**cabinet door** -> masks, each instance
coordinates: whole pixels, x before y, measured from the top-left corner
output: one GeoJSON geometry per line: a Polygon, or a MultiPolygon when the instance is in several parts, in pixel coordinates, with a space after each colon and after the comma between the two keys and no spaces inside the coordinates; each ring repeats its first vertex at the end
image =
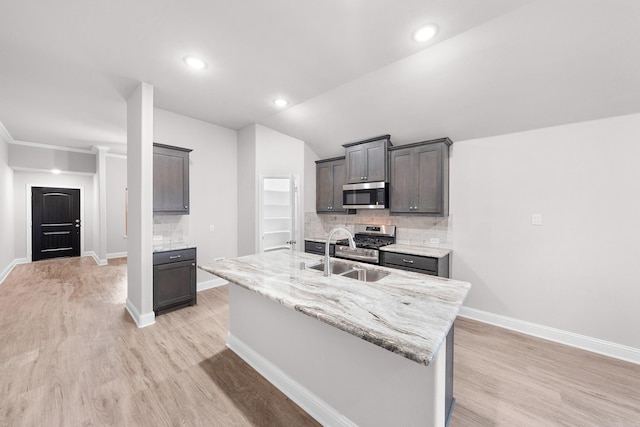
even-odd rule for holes
{"type": "Polygon", "coordinates": [[[413,212],[413,184],[414,180],[412,168],[412,149],[404,149],[392,151],[390,156],[391,168],[390,191],[390,212],[397,213],[406,213],[413,212]]]}
{"type": "Polygon", "coordinates": [[[343,186],[345,182],[345,161],[337,161],[332,164],[333,193],[332,198],[333,201],[332,206],[332,212],[339,212],[343,213],[347,211],[343,207],[343,186]]]}
{"type": "Polygon", "coordinates": [[[333,168],[332,163],[328,162],[327,163],[317,164],[316,167],[316,212],[330,212],[334,202],[334,189],[333,168]]]}
{"type": "Polygon", "coordinates": [[[195,304],[195,297],[196,269],[194,259],[185,261],[162,264],[154,266],[154,273],[153,277],[154,283],[154,310],[158,311],[168,307],[193,300],[195,304]]]}
{"type": "Polygon", "coordinates": [[[153,163],[153,210],[155,214],[189,214],[189,151],[158,146],[154,146],[153,163]]]}
{"type": "Polygon", "coordinates": [[[365,153],[361,145],[350,146],[345,148],[347,183],[358,183],[364,181],[364,167],[366,159],[365,157],[365,153]]]}
{"type": "Polygon", "coordinates": [[[364,175],[364,181],[373,182],[386,181],[386,161],[387,151],[385,141],[374,141],[374,142],[363,144],[363,148],[364,152],[363,156],[365,160],[364,175]]]}
{"type": "Polygon", "coordinates": [[[442,156],[443,144],[433,144],[414,148],[413,162],[414,183],[413,190],[414,207],[413,212],[433,214],[439,214],[443,212],[443,193],[442,170],[442,156]]]}

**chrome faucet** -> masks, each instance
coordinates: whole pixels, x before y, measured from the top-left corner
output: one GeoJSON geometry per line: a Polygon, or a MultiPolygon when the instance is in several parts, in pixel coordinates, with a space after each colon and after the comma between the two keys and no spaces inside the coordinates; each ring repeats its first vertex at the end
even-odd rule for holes
{"type": "Polygon", "coordinates": [[[324,276],[331,276],[330,259],[330,254],[329,256],[330,248],[330,242],[333,234],[339,231],[343,231],[348,235],[349,245],[351,249],[357,249],[354,241],[353,236],[350,231],[343,227],[336,227],[329,232],[326,242],[325,247],[324,270],[324,276]]]}

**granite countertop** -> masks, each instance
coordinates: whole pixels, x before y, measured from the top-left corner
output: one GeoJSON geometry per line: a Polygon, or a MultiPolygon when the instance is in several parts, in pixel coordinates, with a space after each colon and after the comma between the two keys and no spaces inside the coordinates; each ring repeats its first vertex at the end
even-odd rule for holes
{"type": "Polygon", "coordinates": [[[429,247],[423,246],[417,246],[401,244],[392,244],[380,248],[381,251],[400,253],[404,254],[422,256],[436,258],[443,258],[451,253],[451,249],[429,247]]]}
{"type": "Polygon", "coordinates": [[[168,242],[157,245],[154,245],[153,250],[154,253],[175,250],[188,249],[192,248],[196,248],[196,246],[185,242],[168,242]]]}
{"type": "MultiPolygon", "coordinates": [[[[286,251],[266,253],[219,261],[198,267],[278,303],[328,324],[423,365],[429,365],[446,337],[470,288],[469,283],[366,264],[366,268],[390,272],[388,276],[376,282],[365,282],[335,275],[324,277],[321,271],[310,269],[300,270],[300,263],[314,264],[321,258],[317,255],[286,251]]],[[[345,263],[355,265],[359,263],[339,260],[345,263]]]]}

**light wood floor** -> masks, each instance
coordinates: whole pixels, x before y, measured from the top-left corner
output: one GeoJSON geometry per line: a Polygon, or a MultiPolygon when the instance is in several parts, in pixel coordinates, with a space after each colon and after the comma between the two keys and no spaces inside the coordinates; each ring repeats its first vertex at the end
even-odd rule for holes
{"type": "MultiPolygon", "coordinates": [[[[71,258],[18,265],[0,287],[0,426],[87,426],[91,425],[150,426],[196,425],[209,426],[304,426],[317,424],[296,405],[225,347],[227,324],[227,287],[199,292],[197,305],[157,317],[155,326],[137,329],[123,307],[126,296],[126,260],[111,260],[109,266],[97,267],[91,258],[71,258]]],[[[464,319],[456,321],[455,376],[454,391],[457,401],[451,426],[610,426],[640,426],[640,366],[615,360],[464,319]]]]}

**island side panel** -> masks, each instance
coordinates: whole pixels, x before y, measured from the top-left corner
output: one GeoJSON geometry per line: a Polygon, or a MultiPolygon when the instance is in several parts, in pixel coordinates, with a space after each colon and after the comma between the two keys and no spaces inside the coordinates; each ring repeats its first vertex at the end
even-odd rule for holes
{"type": "Polygon", "coordinates": [[[325,425],[356,425],[379,426],[400,425],[445,426],[445,396],[446,346],[442,345],[433,363],[429,366],[424,366],[288,308],[230,282],[229,293],[230,327],[228,346],[312,416],[325,425]]]}

